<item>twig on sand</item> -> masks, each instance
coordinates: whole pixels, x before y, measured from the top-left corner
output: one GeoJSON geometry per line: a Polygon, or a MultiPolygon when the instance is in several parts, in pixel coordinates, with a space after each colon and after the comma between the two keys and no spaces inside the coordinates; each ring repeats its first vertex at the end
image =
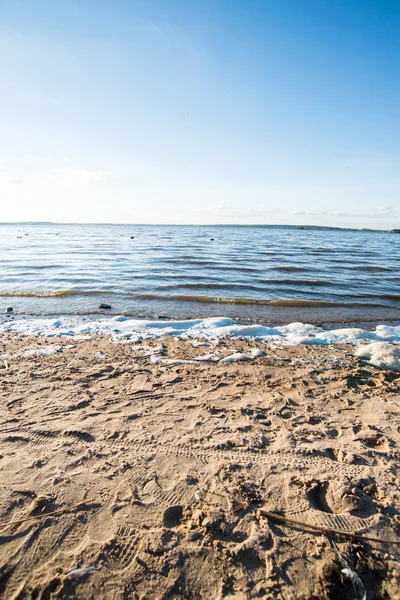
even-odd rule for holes
{"type": "Polygon", "coordinates": [[[65,507],[57,511],[35,515],[18,520],[12,521],[6,524],[0,531],[1,533],[10,527],[14,525],[19,525],[29,521],[40,520],[44,519],[48,517],[57,516],[61,515],[76,509],[82,506],[87,505],[94,502],[93,500],[88,500],[76,504],[71,506],[65,507]]]}
{"type": "Polygon", "coordinates": [[[396,540],[392,540],[363,535],[355,532],[351,532],[322,526],[314,525],[288,518],[278,514],[261,509],[259,512],[260,515],[269,519],[280,522],[288,526],[308,530],[306,529],[330,535],[342,536],[363,541],[368,541],[380,543],[400,545],[400,541],[396,540]]]}

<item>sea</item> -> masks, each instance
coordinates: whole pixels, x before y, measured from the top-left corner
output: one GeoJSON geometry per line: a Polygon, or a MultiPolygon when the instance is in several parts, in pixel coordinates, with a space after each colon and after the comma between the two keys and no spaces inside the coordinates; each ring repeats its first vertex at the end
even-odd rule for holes
{"type": "Polygon", "coordinates": [[[395,322],[400,320],[400,235],[384,231],[286,226],[203,226],[24,223],[0,224],[0,312],[12,307],[15,315],[122,315],[133,318],[160,319],[191,319],[215,317],[228,317],[237,321],[276,324],[298,322],[318,324],[395,322]],[[105,304],[112,308],[99,308],[105,304]]]}

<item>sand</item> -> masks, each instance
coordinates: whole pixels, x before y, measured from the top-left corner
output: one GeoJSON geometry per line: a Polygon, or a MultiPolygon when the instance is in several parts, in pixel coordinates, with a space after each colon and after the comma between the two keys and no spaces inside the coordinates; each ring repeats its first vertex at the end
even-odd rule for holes
{"type": "Polygon", "coordinates": [[[112,343],[104,336],[85,340],[51,339],[5,334],[0,337],[0,596],[11,599],[90,598],[150,598],[237,598],[400,598],[400,546],[390,542],[400,541],[399,494],[400,374],[368,365],[348,346],[272,347],[249,340],[229,340],[207,345],[168,338],[146,342],[143,347],[112,343]],[[251,361],[213,363],[216,353],[219,358],[235,354],[253,356],[251,361]],[[379,542],[330,533],[331,528],[386,540],[379,542]],[[298,522],[301,526],[270,519],[268,511],[298,522]],[[324,532],[307,530],[307,525],[325,528],[324,532]]]}

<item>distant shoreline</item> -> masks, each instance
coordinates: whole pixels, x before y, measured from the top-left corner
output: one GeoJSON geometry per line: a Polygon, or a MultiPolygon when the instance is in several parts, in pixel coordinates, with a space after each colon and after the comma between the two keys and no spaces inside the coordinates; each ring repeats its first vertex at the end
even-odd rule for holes
{"type": "Polygon", "coordinates": [[[56,226],[113,226],[136,227],[174,227],[225,228],[253,228],[307,230],[332,230],[360,232],[389,233],[396,229],[381,229],[348,227],[330,226],[326,225],[292,224],[226,224],[212,223],[214,224],[199,224],[191,223],[187,224],[171,223],[166,224],[160,223],[124,223],[96,222],[64,222],[42,221],[28,221],[4,222],[0,221],[0,226],[8,226],[12,225],[19,226],[45,226],[49,225],[56,226]]]}

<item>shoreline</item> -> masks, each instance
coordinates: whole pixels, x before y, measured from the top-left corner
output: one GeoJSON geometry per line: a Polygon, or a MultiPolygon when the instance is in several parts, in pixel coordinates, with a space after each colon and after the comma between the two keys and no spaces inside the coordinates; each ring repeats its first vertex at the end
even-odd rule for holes
{"type": "Polygon", "coordinates": [[[307,530],[306,525],[352,532],[395,542],[400,540],[400,516],[399,509],[400,373],[378,368],[354,355],[354,346],[343,344],[289,346],[240,337],[214,339],[158,337],[135,344],[116,344],[103,334],[88,339],[19,335],[6,331],[0,334],[0,381],[2,393],[0,443],[1,525],[17,522],[1,534],[0,559],[7,576],[1,583],[5,598],[51,593],[51,598],[77,597],[216,598],[316,598],[355,597],[352,581],[342,573],[344,562],[355,572],[372,598],[397,597],[400,581],[399,546],[307,530]],[[268,519],[266,511],[303,523],[300,529],[268,519]],[[224,360],[237,354],[251,356],[253,360],[224,360]],[[18,525],[17,520],[39,517],[18,525]]]}
{"type": "Polygon", "coordinates": [[[363,323],[400,322],[400,309],[393,306],[309,306],[301,304],[297,306],[284,306],[249,304],[214,303],[206,304],[191,302],[137,300],[132,305],[117,297],[97,296],[96,301],[82,302],[81,296],[57,297],[2,297],[0,304],[0,314],[9,306],[13,306],[14,314],[33,316],[76,316],[89,317],[93,315],[115,316],[122,315],[138,319],[148,319],[165,318],[171,320],[224,317],[245,322],[256,322],[273,325],[283,325],[295,321],[324,324],[363,323]],[[104,311],[98,307],[103,303],[111,306],[110,311],[104,311]]]}
{"type": "Polygon", "coordinates": [[[337,328],[308,323],[296,322],[275,326],[268,324],[238,321],[225,317],[204,319],[172,320],[165,318],[150,319],[134,319],[121,315],[102,315],[79,316],[61,315],[55,317],[22,316],[11,312],[0,318],[0,334],[5,333],[30,336],[49,337],[54,339],[67,338],[72,340],[85,339],[107,335],[112,343],[134,345],[150,339],[159,339],[168,335],[177,341],[204,340],[209,343],[221,342],[231,339],[254,341],[264,344],[286,346],[312,345],[333,347],[337,344],[346,344],[354,348],[353,353],[357,356],[365,356],[369,363],[375,366],[400,371],[400,324],[379,323],[374,327],[370,325],[364,329],[357,324],[341,323],[337,328]]]}
{"type": "MultiPolygon", "coordinates": [[[[224,317],[231,318],[236,321],[243,324],[248,324],[256,322],[262,325],[273,327],[286,325],[292,322],[299,322],[297,318],[288,318],[274,319],[261,317],[256,319],[252,317],[243,317],[228,315],[208,315],[200,313],[194,318],[192,314],[178,316],[163,314],[157,315],[149,313],[132,313],[127,311],[117,312],[115,310],[107,311],[99,309],[88,312],[80,312],[78,311],[66,312],[55,311],[41,314],[36,312],[19,311],[13,309],[13,313],[9,313],[8,317],[12,316],[22,318],[26,317],[42,319],[63,317],[89,320],[99,318],[113,318],[121,315],[130,319],[147,321],[150,320],[165,320],[178,322],[183,320],[200,319],[204,320],[216,317],[224,317]]],[[[319,326],[327,330],[337,328],[344,326],[349,327],[359,327],[367,329],[371,329],[379,325],[384,324],[391,326],[397,326],[400,322],[400,309],[397,317],[394,313],[389,318],[384,316],[379,317],[373,316],[369,317],[365,315],[355,318],[321,318],[316,317],[305,320],[300,320],[300,322],[312,324],[319,326]]],[[[2,317],[0,312],[0,321],[1,323],[2,317]]]]}

